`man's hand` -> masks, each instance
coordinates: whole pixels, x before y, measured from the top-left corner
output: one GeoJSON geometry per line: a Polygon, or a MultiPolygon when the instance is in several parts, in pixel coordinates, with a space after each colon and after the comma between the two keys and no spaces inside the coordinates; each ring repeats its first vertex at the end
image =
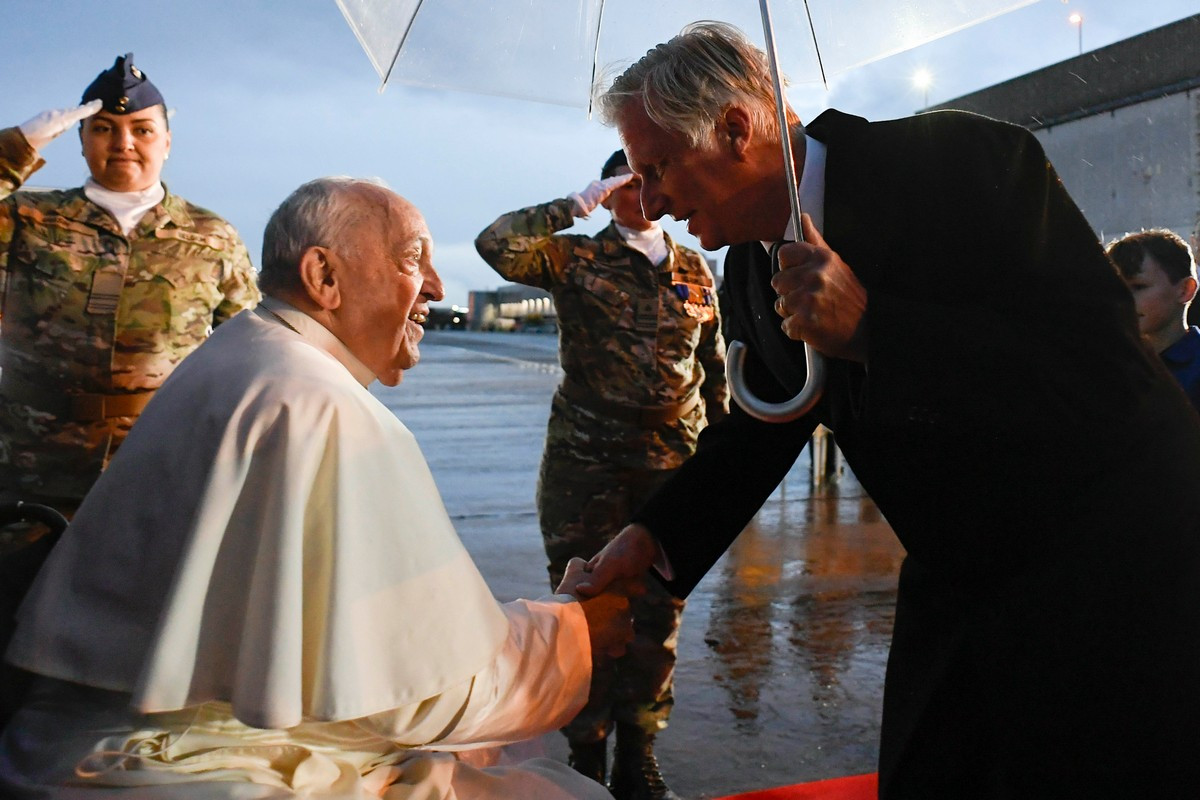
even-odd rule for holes
{"type": "Polygon", "coordinates": [[[590,579],[588,562],[581,558],[573,557],[568,561],[564,575],[555,591],[556,594],[569,594],[573,596],[580,597],[576,589],[580,582],[590,579]]]}
{"type": "Polygon", "coordinates": [[[32,148],[40,151],[52,140],[81,120],[95,114],[101,110],[104,101],[96,99],[85,104],[73,108],[45,111],[18,126],[20,131],[32,148]]]}
{"type": "Polygon", "coordinates": [[[772,277],[772,286],[779,296],[774,309],[784,319],[781,326],[788,338],[804,341],[826,355],[865,363],[867,358],[867,332],[864,320],[868,294],[850,268],[826,243],[814,226],[808,214],[801,214],[804,241],[785,245],[779,249],[779,271],[772,277]]]}
{"type": "Polygon", "coordinates": [[[632,180],[636,176],[632,173],[626,173],[605,179],[593,181],[582,191],[568,195],[575,203],[575,217],[585,218],[616,189],[632,180]]]}
{"type": "Polygon", "coordinates": [[[593,659],[616,658],[624,654],[627,644],[633,639],[633,625],[628,592],[623,589],[632,588],[637,593],[637,587],[628,587],[623,582],[593,597],[584,597],[577,593],[574,588],[586,574],[586,562],[579,558],[573,558],[568,563],[564,577],[557,590],[557,594],[571,594],[580,602],[587,621],[593,659]]]}
{"type": "Polygon", "coordinates": [[[595,596],[617,581],[629,581],[631,585],[643,586],[647,571],[654,563],[659,554],[658,546],[649,530],[636,523],[627,526],[583,567],[583,574],[577,577],[573,587],[577,594],[586,597],[595,596]]]}
{"type": "Polygon", "coordinates": [[[628,596],[622,592],[611,590],[590,598],[579,598],[587,621],[593,659],[616,658],[624,654],[627,646],[634,636],[632,615],[628,596]]]}

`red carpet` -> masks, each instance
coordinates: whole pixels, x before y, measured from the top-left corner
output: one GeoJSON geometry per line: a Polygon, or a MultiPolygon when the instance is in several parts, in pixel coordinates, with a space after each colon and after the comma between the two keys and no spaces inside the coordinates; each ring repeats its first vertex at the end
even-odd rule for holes
{"type": "Polygon", "coordinates": [[[878,777],[876,773],[862,775],[845,777],[751,792],[728,796],[717,800],[877,800],[878,777]]]}

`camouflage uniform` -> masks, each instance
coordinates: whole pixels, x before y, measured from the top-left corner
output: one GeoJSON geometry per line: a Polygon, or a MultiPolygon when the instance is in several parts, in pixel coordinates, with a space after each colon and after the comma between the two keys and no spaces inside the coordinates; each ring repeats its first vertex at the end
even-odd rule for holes
{"type": "Polygon", "coordinates": [[[212,326],[257,303],[260,296],[247,251],[234,228],[219,217],[168,192],[160,205],[149,211],[129,236],[123,235],[111,215],[90,201],[82,191],[15,192],[43,162],[16,128],[0,130],[0,295],[3,299],[0,368],[0,489],[7,495],[44,502],[69,512],[74,509],[108,462],[152,392],[211,331],[212,326]]]}
{"type": "MultiPolygon", "coordinates": [[[[503,278],[548,290],[554,298],[560,331],[560,359],[565,375],[552,403],[537,493],[539,516],[552,586],[558,585],[570,557],[591,557],[624,526],[641,502],[694,451],[702,427],[726,414],[728,404],[724,373],[724,350],[712,273],[701,256],[666,239],[669,257],[656,267],[641,252],[625,245],[613,223],[595,236],[553,234],[574,224],[572,200],[562,199],[501,216],[475,240],[479,253],[503,278]]],[[[632,723],[652,734],[665,726],[671,709],[676,636],[683,604],[653,583],[650,592],[633,602],[637,636],[625,656],[594,677],[589,704],[564,731],[571,741],[594,741],[607,735],[613,722],[632,723]]]]}

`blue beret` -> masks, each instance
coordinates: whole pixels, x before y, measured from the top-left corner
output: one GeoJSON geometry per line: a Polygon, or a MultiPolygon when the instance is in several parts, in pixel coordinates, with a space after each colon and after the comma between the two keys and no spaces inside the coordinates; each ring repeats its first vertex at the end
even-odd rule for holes
{"type": "Polygon", "coordinates": [[[158,89],[150,81],[133,63],[133,53],[128,53],[124,56],[118,57],[111,68],[100,73],[84,92],[81,100],[81,104],[100,98],[103,102],[103,109],[111,113],[122,114],[132,113],[165,102],[158,89]]]}

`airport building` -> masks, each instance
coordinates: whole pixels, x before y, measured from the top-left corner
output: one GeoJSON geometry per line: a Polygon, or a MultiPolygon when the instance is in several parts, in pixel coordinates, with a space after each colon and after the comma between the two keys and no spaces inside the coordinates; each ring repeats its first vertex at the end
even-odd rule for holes
{"type": "Polygon", "coordinates": [[[1103,242],[1143,228],[1167,227],[1187,239],[1200,219],[1200,18],[1198,14],[927,109],[960,109],[1019,124],[1035,132],[1065,185],[1103,242]]]}

